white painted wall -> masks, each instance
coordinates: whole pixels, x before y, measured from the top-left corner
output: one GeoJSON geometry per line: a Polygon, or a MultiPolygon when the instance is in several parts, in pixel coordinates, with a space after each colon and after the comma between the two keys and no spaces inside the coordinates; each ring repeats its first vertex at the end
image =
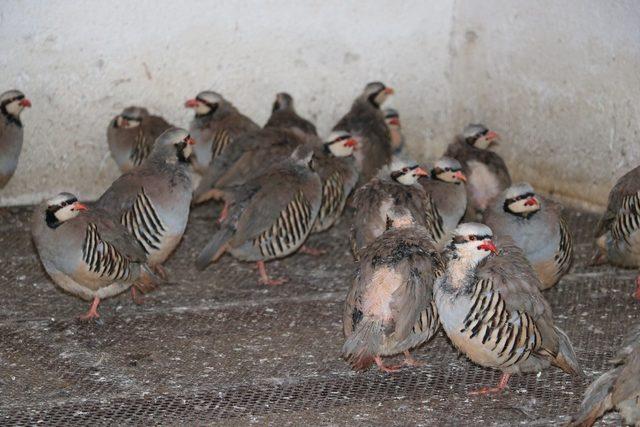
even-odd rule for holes
{"type": "Polygon", "coordinates": [[[165,0],[91,2],[14,0],[0,2],[0,89],[19,88],[33,101],[33,108],[24,113],[25,145],[17,174],[0,195],[0,205],[30,203],[62,190],[77,192],[82,198],[96,198],[117,176],[117,170],[108,153],[105,134],[108,121],[126,105],[141,104],[178,125],[187,126],[191,113],[182,107],[184,100],[206,87],[221,92],[259,123],[265,122],[275,93],[287,89],[297,100],[298,111],[316,121],[321,132],[329,131],[367,81],[382,80],[397,89],[392,102],[401,112],[412,152],[422,159],[439,155],[456,130],[469,120],[483,121],[506,135],[501,149],[516,177],[524,177],[545,189],[603,204],[616,168],[627,169],[639,162],[640,36],[640,5],[634,1],[573,0],[569,2],[488,0],[477,2],[463,0],[348,2],[336,0],[312,1],[190,1],[185,5],[165,0]],[[588,192],[576,191],[576,183],[589,182],[588,192]],[[526,152],[526,161],[518,161],[521,152],[526,152]]]}

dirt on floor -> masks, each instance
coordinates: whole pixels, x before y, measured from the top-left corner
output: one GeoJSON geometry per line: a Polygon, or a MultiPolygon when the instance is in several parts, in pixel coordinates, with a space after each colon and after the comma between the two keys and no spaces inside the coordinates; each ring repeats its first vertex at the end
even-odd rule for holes
{"type": "MultiPolygon", "coordinates": [[[[545,293],[554,310],[555,322],[568,333],[587,377],[575,380],[554,367],[541,373],[512,377],[505,392],[494,396],[469,396],[468,391],[496,383],[501,373],[477,366],[458,353],[442,334],[413,353],[427,364],[388,375],[372,369],[365,373],[353,373],[339,356],[342,343],[341,310],[354,268],[348,245],[348,217],[327,233],[312,237],[309,243],[328,252],[319,258],[299,254],[266,265],[272,277],[288,276],[290,283],[275,287],[259,286],[256,268],[227,256],[201,273],[192,266],[196,255],[213,230],[218,207],[211,204],[195,209],[183,242],[166,266],[174,283],[148,295],[143,306],[134,305],[128,293],[101,303],[101,320],[83,325],[74,318],[89,308],[87,303],[58,290],[43,272],[29,238],[30,208],[0,209],[0,424],[5,425],[47,425],[198,424],[341,425],[359,423],[370,425],[549,425],[565,423],[575,411],[587,384],[605,370],[627,327],[640,319],[640,305],[631,297],[635,272],[606,267],[585,267],[592,251],[590,236],[597,220],[594,215],[570,211],[568,215],[577,253],[575,267],[554,289],[545,293]]],[[[605,416],[603,426],[621,423],[615,413],[605,416]]]]}

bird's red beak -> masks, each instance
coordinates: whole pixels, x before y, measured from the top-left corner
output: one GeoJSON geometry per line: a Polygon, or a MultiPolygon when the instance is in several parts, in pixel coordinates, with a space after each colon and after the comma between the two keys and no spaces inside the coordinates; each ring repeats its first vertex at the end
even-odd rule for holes
{"type": "Polygon", "coordinates": [[[193,139],[193,138],[189,136],[186,141],[188,145],[195,145],[196,143],[195,139],[193,139]]]}
{"type": "Polygon", "coordinates": [[[485,138],[489,141],[494,141],[498,139],[499,139],[499,135],[495,132],[493,131],[489,131],[485,136],[485,138]]]}
{"type": "Polygon", "coordinates": [[[417,176],[428,176],[429,174],[423,169],[419,167],[414,170],[414,174],[417,176]]]}
{"type": "Polygon", "coordinates": [[[388,124],[391,125],[400,126],[400,122],[399,119],[394,117],[388,120],[388,124]]]}
{"type": "Polygon", "coordinates": [[[461,181],[466,183],[467,181],[467,179],[463,172],[459,171],[456,171],[453,176],[461,181]]]}
{"type": "Polygon", "coordinates": [[[87,211],[89,210],[87,206],[79,202],[76,202],[73,204],[74,210],[81,211],[87,211]]]}
{"type": "Polygon", "coordinates": [[[524,205],[527,206],[535,206],[539,204],[538,200],[534,197],[530,197],[525,201],[524,205]]]}
{"type": "Polygon", "coordinates": [[[25,98],[23,98],[19,103],[20,106],[30,108],[32,105],[29,99],[25,98]]]}
{"type": "Polygon", "coordinates": [[[388,95],[393,95],[394,93],[394,89],[389,87],[387,87],[384,89],[384,93],[388,95]]]}
{"type": "Polygon", "coordinates": [[[357,142],[354,138],[349,138],[344,142],[344,146],[347,147],[357,147],[358,143],[357,142]]]}
{"type": "Polygon", "coordinates": [[[185,107],[188,108],[195,108],[198,106],[199,102],[197,99],[190,99],[185,102],[185,107]]]}
{"type": "Polygon", "coordinates": [[[497,254],[497,249],[493,242],[488,239],[482,242],[482,244],[478,246],[478,249],[481,249],[486,251],[490,251],[495,254],[497,254]]]}

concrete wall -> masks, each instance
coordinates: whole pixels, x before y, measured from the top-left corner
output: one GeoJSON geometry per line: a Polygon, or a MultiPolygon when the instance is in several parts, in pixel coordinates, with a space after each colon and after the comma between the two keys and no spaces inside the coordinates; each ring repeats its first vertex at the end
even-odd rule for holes
{"type": "Polygon", "coordinates": [[[184,100],[207,87],[223,93],[260,124],[266,120],[275,93],[285,89],[295,96],[300,112],[316,121],[322,133],[328,131],[368,80],[383,80],[398,90],[391,104],[400,109],[412,153],[421,159],[438,156],[454,133],[468,121],[482,121],[504,133],[503,153],[517,178],[526,178],[543,188],[594,203],[604,203],[613,175],[639,162],[640,36],[640,6],[632,0],[614,3],[591,0],[565,2],[483,1],[396,2],[290,1],[190,1],[185,7],[170,1],[77,2],[50,0],[45,3],[36,1],[7,1],[0,3],[0,73],[3,89],[18,87],[33,101],[33,108],[24,113],[25,146],[17,174],[0,195],[0,205],[30,203],[64,189],[76,192],[83,198],[97,197],[118,174],[108,152],[105,137],[107,121],[127,104],[138,103],[182,126],[187,126],[191,114],[182,107],[184,100]]]}

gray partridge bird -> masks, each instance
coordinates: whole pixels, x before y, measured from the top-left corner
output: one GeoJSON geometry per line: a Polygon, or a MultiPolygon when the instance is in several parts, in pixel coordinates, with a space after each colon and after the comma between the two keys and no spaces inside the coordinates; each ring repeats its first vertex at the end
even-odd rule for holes
{"type": "MultiPolygon", "coordinates": [[[[596,264],[607,262],[614,265],[625,268],[640,268],[640,165],[620,178],[610,192],[607,209],[600,220],[595,235],[598,251],[593,259],[596,264]]],[[[635,298],[640,300],[640,275],[637,276],[635,298]]]]}
{"type": "Polygon", "coordinates": [[[448,157],[443,157],[434,164],[429,177],[421,177],[419,181],[432,204],[431,209],[433,217],[432,237],[436,243],[436,246],[442,249],[451,240],[451,234],[461,220],[465,213],[467,205],[466,178],[458,161],[448,157]]]}
{"type": "Polygon", "coordinates": [[[511,185],[511,179],[505,163],[499,155],[488,149],[497,143],[498,135],[481,124],[469,124],[464,130],[462,135],[457,137],[456,141],[449,145],[444,155],[458,160],[461,164],[468,181],[467,186],[468,213],[472,217],[483,212],[495,197],[511,185]]]}
{"type": "Polygon", "coordinates": [[[96,202],[96,206],[108,212],[120,221],[135,237],[147,255],[149,264],[162,276],[166,276],[162,264],[179,244],[187,224],[192,194],[191,174],[189,170],[189,160],[192,153],[192,147],[195,143],[186,130],[177,128],[170,128],[158,138],[148,158],[137,168],[119,177],[96,202]]]}
{"type": "Polygon", "coordinates": [[[216,158],[199,183],[194,193],[194,203],[198,204],[213,198],[222,198],[223,188],[240,185],[264,173],[276,164],[287,158],[297,147],[305,142],[306,137],[299,132],[283,128],[268,128],[246,134],[241,137],[224,153],[216,158]]]}
{"type": "Polygon", "coordinates": [[[590,385],[586,391],[579,412],[572,420],[570,427],[590,427],[606,412],[616,409],[623,418],[625,425],[640,426],[640,323],[627,335],[621,348],[612,362],[617,366],[606,372],[590,385]]]}
{"type": "Polygon", "coordinates": [[[172,126],[160,116],[150,115],[146,109],[141,107],[131,106],[126,108],[110,122],[107,131],[107,140],[111,154],[118,166],[122,172],[127,172],[140,165],[149,154],[157,138],[166,130],[172,126]]]}
{"type": "Polygon", "coordinates": [[[389,130],[390,134],[391,146],[393,155],[400,155],[403,151],[405,140],[402,130],[400,119],[398,111],[392,108],[385,108],[383,111],[385,122],[389,130]]]}
{"type": "Polygon", "coordinates": [[[308,120],[299,116],[294,108],[294,100],[290,94],[282,92],[277,94],[275,102],[274,102],[271,115],[264,127],[267,128],[284,128],[293,130],[297,130],[307,135],[317,136],[317,131],[315,125],[308,120]]]}
{"type": "Polygon", "coordinates": [[[437,279],[434,288],[434,296],[442,327],[455,346],[477,364],[503,371],[498,387],[483,389],[473,394],[500,392],[506,386],[510,375],[517,373],[537,372],[552,364],[573,375],[581,374],[571,343],[565,333],[554,325],[550,306],[541,294],[539,279],[520,248],[507,236],[501,241],[499,253],[492,240],[493,234],[490,228],[485,225],[476,223],[463,223],[455,230],[453,239],[446,252],[447,266],[443,275],[437,279]]]}
{"type": "Polygon", "coordinates": [[[354,151],[357,147],[357,141],[350,134],[343,131],[331,132],[327,141],[320,145],[316,146],[314,157],[314,168],[320,177],[322,184],[322,203],[312,233],[325,231],[337,222],[343,212],[347,199],[353,190],[358,179],[358,174],[353,156],[354,151]]]}
{"type": "Polygon", "coordinates": [[[391,161],[392,152],[390,131],[385,122],[384,115],[380,108],[389,95],[393,94],[393,89],[387,87],[381,82],[368,83],[363,92],[353,103],[349,112],[334,126],[333,131],[344,131],[349,133],[358,140],[360,149],[355,155],[357,166],[361,176],[358,185],[363,185],[376,175],[379,169],[391,161]]]}
{"type": "Polygon", "coordinates": [[[24,108],[31,107],[31,103],[22,92],[15,90],[10,90],[0,95],[0,112],[2,116],[0,120],[0,189],[4,188],[15,172],[21,151],[23,142],[23,126],[20,117],[20,115],[24,108]]]}
{"type": "Polygon", "coordinates": [[[354,216],[351,233],[351,246],[354,257],[358,259],[360,251],[386,230],[387,226],[387,219],[392,216],[390,209],[398,206],[406,208],[414,218],[415,224],[432,229],[432,220],[429,214],[430,203],[422,186],[417,181],[422,176],[427,176],[427,172],[413,162],[396,158],[391,165],[383,167],[375,178],[355,192],[352,201],[352,206],[357,214],[354,216]]]}
{"type": "Polygon", "coordinates": [[[291,156],[264,174],[242,185],[225,189],[224,199],[228,202],[228,214],[221,223],[221,227],[196,259],[196,267],[202,271],[210,262],[216,262],[226,251],[241,261],[257,262],[260,275],[260,283],[268,285],[278,285],[284,283],[285,279],[270,279],[265,268],[265,261],[284,257],[297,251],[302,245],[309,234],[317,217],[321,202],[321,184],[319,176],[310,169],[313,152],[310,146],[302,145],[293,152],[291,156]]]}
{"type": "Polygon", "coordinates": [[[356,273],[345,303],[343,314],[343,328],[346,339],[341,353],[354,370],[366,370],[375,362],[380,369],[386,372],[397,371],[399,367],[385,365],[381,357],[404,353],[406,365],[417,365],[416,361],[411,357],[409,350],[431,339],[439,328],[438,316],[432,294],[435,277],[442,272],[444,265],[434,243],[424,228],[416,225],[411,214],[405,210],[403,215],[395,215],[399,221],[363,249],[356,273]]]}
{"type": "Polygon", "coordinates": [[[564,274],[568,273],[573,261],[573,249],[572,238],[567,225],[561,215],[561,206],[536,194],[529,183],[517,183],[507,189],[493,201],[485,212],[482,221],[492,229],[497,238],[508,236],[521,248],[538,275],[543,290],[554,286],[564,274]]]}
{"type": "Polygon", "coordinates": [[[201,174],[205,174],[213,160],[224,153],[240,136],[248,132],[260,129],[251,119],[241,113],[227,100],[219,94],[212,91],[202,91],[195,98],[186,101],[185,107],[194,109],[195,116],[190,125],[189,132],[197,143],[194,149],[195,158],[193,164],[194,169],[201,174]]]}
{"type": "Polygon", "coordinates": [[[146,263],[146,256],[136,241],[124,227],[110,219],[108,213],[98,209],[88,211],[86,206],[78,202],[76,197],[69,193],[62,193],[37,207],[32,217],[32,236],[43,266],[54,282],[64,290],[87,301],[92,301],[90,310],[79,318],[85,320],[99,317],[97,309],[101,300],[118,294],[130,288],[135,302],[137,297],[135,291],[145,292],[161,284],[161,280],[154,276],[146,263]]]}

